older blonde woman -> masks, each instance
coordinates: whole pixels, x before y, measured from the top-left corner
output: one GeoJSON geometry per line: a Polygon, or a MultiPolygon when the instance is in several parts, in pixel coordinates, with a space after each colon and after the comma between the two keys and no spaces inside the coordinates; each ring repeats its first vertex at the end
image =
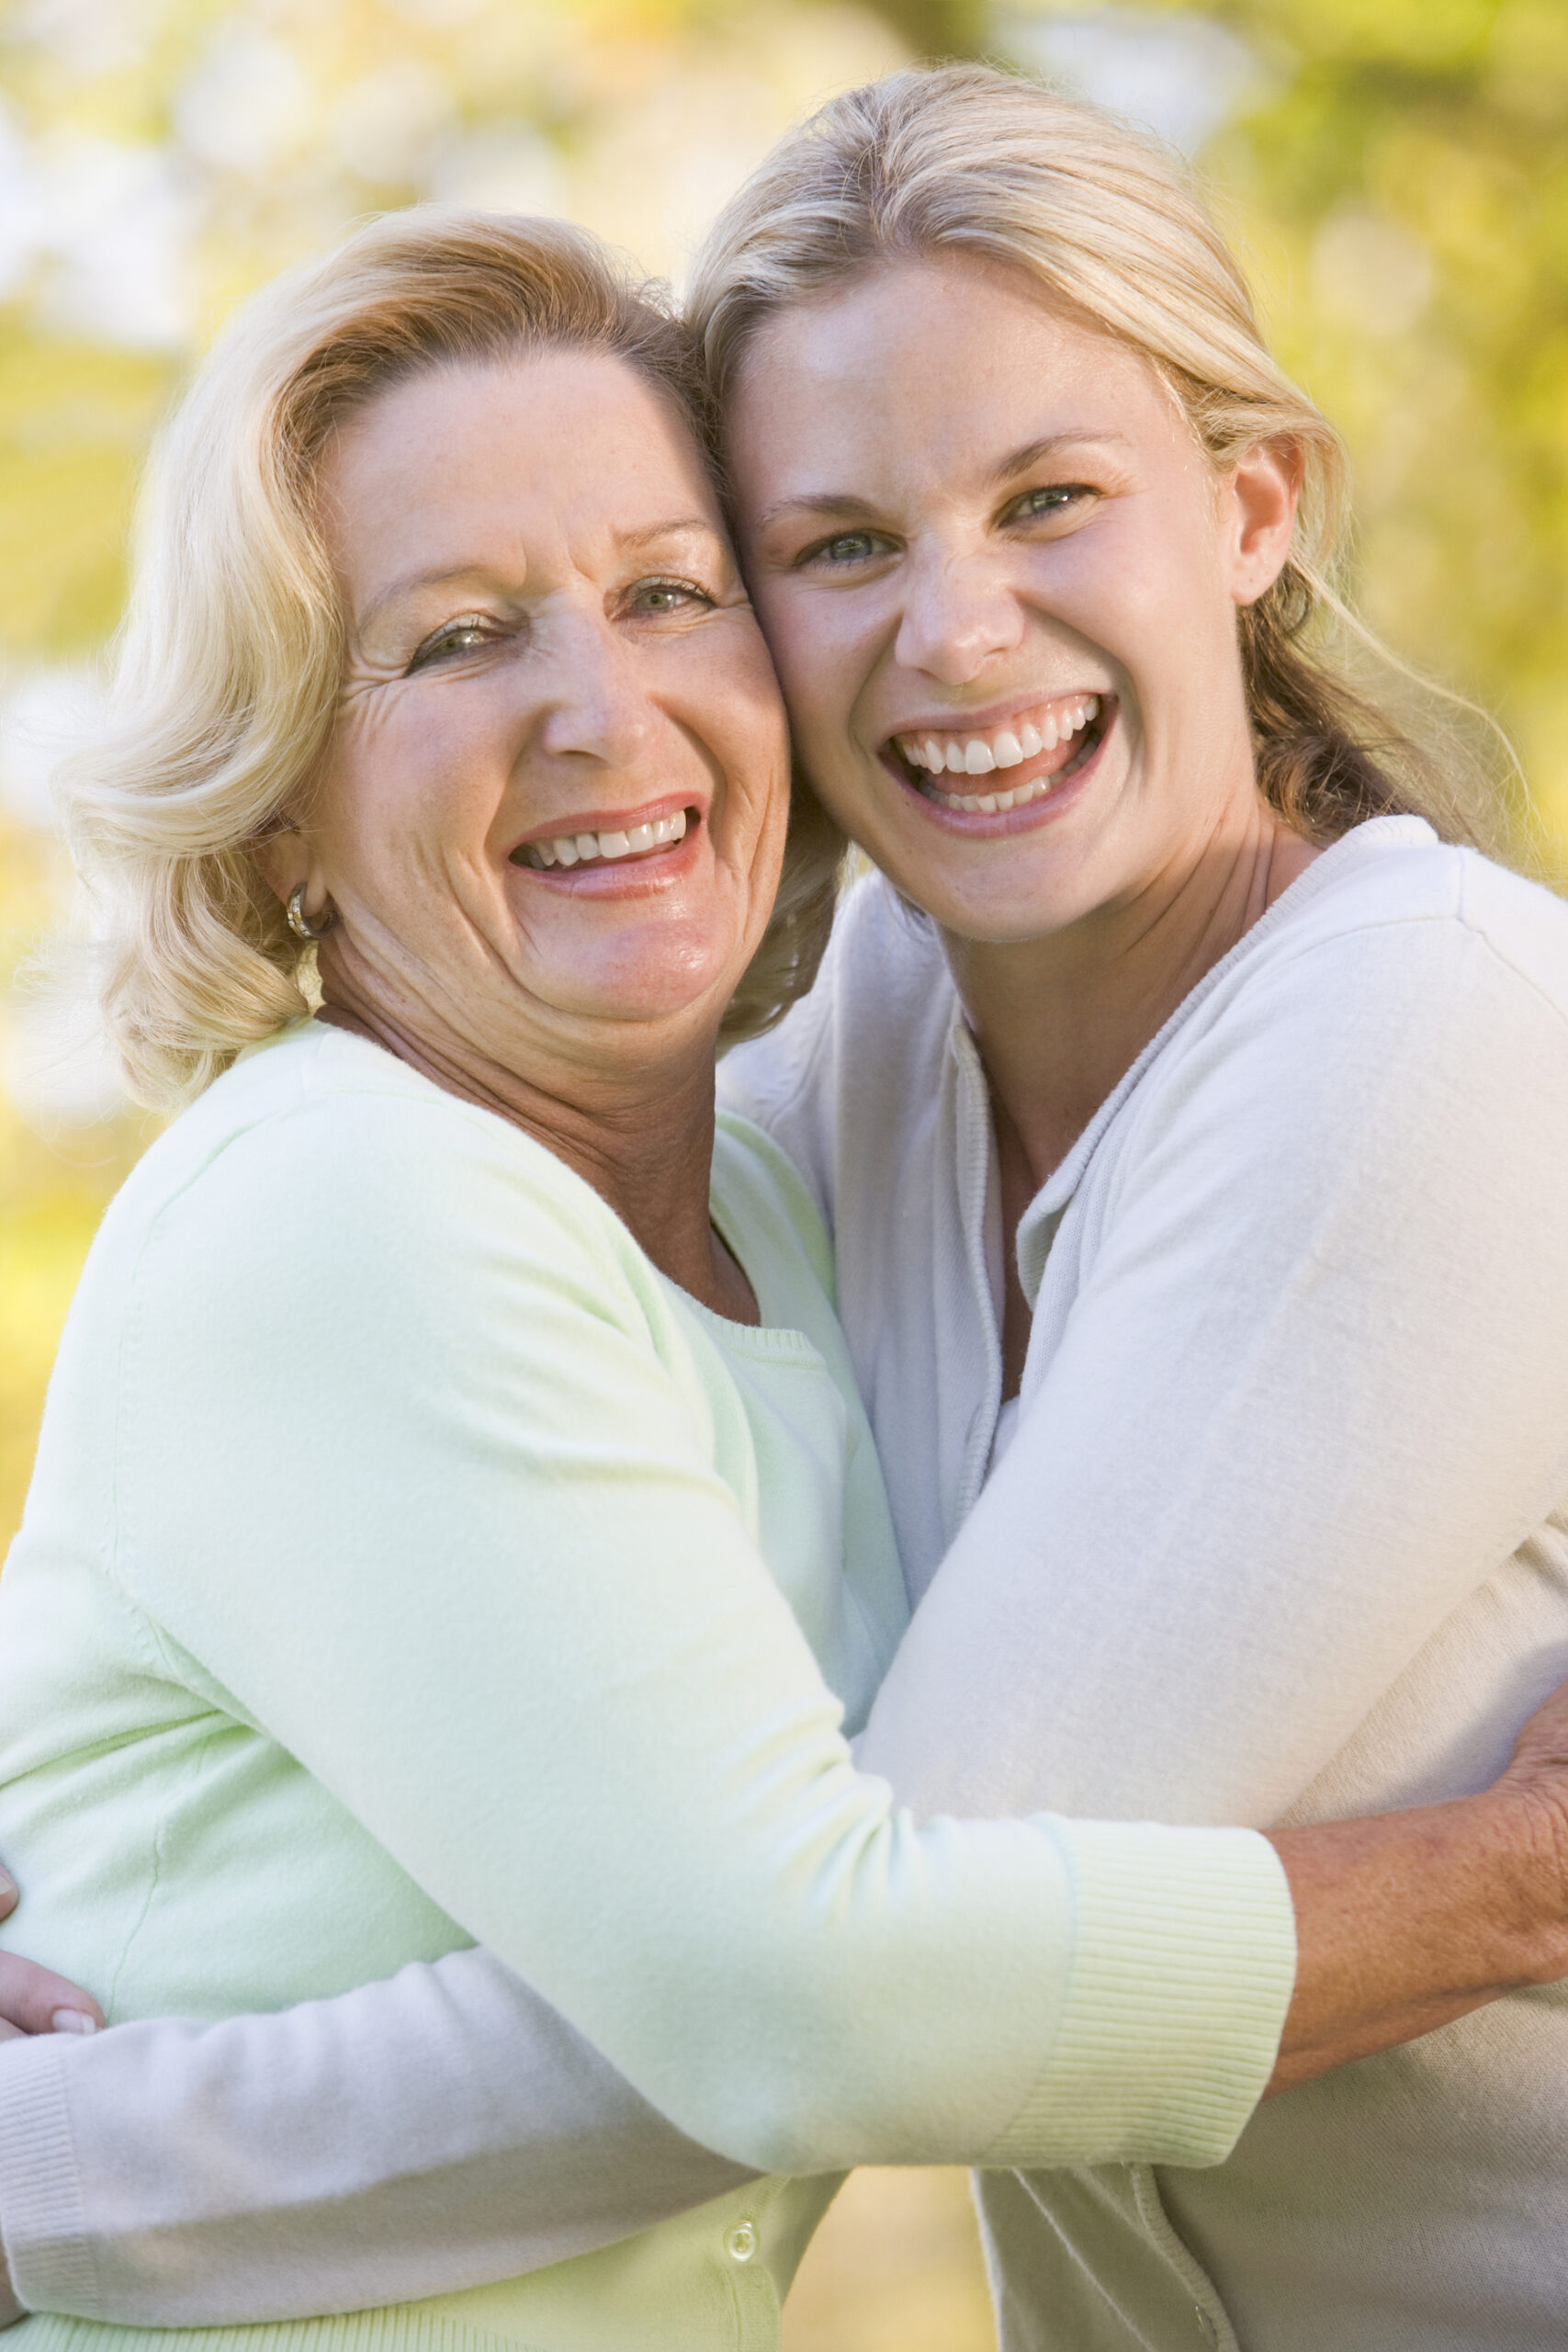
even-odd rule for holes
{"type": "MultiPolygon", "coordinates": [[[[1292,1965],[1280,1856],[1295,1881],[1301,1951],[1280,2083],[1560,1968],[1564,1887],[1537,1842],[1558,1815],[1537,1758],[1495,1798],[1405,1820],[1277,1838],[1046,1822],[914,1825],[851,1770],[818,1662],[857,1721],[897,1635],[899,1598],[873,1467],[826,1299],[819,1234],[791,1172],[750,1129],[725,1129],[707,1199],[714,1034],[761,936],[784,817],[779,718],[694,444],[677,343],[565,236],[442,222],[379,230],[260,312],[216,365],[169,454],[174,494],[128,675],[149,707],[90,819],[143,911],[111,996],[134,1063],[188,1083],[298,1012],[298,944],[318,938],[327,1012],[227,1070],[155,1149],[109,1220],[67,1339],[29,1516],[4,1589],[7,1725],[0,1840],[28,1883],[32,1949],[103,1986],[113,2017],[299,2002],[414,1961],[389,1987],[254,2026],[34,2044],[10,2059],[36,2141],[21,2283],[62,2311],[103,2308],[103,2248],[73,2176],[94,2085],[173,2048],[186,2086],[273,2048],[272,2111],[310,2109],[314,2253],[367,2210],[364,2133],[344,2131],[343,2034],[389,2063],[365,2021],[423,2019],[398,2060],[461,2039],[441,1996],[575,2065],[614,2122],[604,2070],[464,1938],[480,1934],[686,2129],[746,2160],[813,2172],[860,2157],[1006,2162],[1223,2154],[1273,2062],[1292,1965]]],[[[789,2270],[830,2183],[752,2183],[604,2256],[311,2333],[401,2342],[442,2329],[549,2347],[768,2343],[789,2270]]],[[[238,2319],[435,2290],[519,2267],[517,2215],[432,2247],[410,2231],[420,2170],[476,2178],[499,2111],[541,2079],[495,2040],[400,2177],[370,2295],[285,2248],[286,2276],[203,2277],[169,2219],[146,2232],[139,2318],[238,2319]]],[[[676,2142],[679,2177],[622,2210],[620,2229],[734,2179],[676,2142]]],[[[261,2139],[202,2130],[205,2185],[236,2209],[261,2139]]],[[[782,944],[798,956],[827,873],[803,856],[782,944]]],[[[645,2162],[671,2151],[631,2102],[645,2162]]]]}

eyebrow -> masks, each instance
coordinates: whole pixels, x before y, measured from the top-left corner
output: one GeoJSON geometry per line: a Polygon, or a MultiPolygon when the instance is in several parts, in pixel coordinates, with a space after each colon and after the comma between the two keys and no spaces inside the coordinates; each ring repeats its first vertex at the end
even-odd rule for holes
{"type": "MultiPolygon", "coordinates": [[[[990,487],[998,488],[1065,448],[1113,445],[1126,449],[1132,446],[1128,436],[1114,431],[1088,428],[1070,428],[1034,440],[1011,452],[992,469],[987,479],[990,487]]],[[[872,503],[852,492],[826,491],[784,499],[766,508],[759,517],[755,527],[761,529],[787,515],[818,515],[826,519],[873,520],[879,511],[872,503]]]]}
{"type": "Polygon", "coordinates": [[[355,629],[360,632],[388,606],[423,589],[440,587],[459,582],[473,581],[483,576],[483,567],[464,564],[441,570],[405,575],[378,592],[355,617],[355,629]]]}
{"type": "MultiPolygon", "coordinates": [[[[420,591],[487,577],[484,565],[464,564],[434,571],[405,575],[376,594],[355,618],[355,628],[362,631],[384,608],[420,591]]],[[[666,539],[699,533],[717,542],[723,537],[711,518],[690,516],[660,522],[635,531],[614,533],[616,548],[634,552],[666,539]]]]}
{"type": "Polygon", "coordinates": [[[698,515],[663,521],[635,531],[617,532],[614,535],[617,547],[636,550],[666,538],[699,534],[712,539],[721,539],[722,534],[713,519],[698,515]]]}
{"type": "Polygon", "coordinates": [[[1133,446],[1127,436],[1112,430],[1070,428],[1059,433],[1043,436],[1023,446],[1007,457],[993,469],[989,479],[993,486],[999,486],[1066,448],[1096,446],[1115,446],[1125,449],[1133,446]]]}

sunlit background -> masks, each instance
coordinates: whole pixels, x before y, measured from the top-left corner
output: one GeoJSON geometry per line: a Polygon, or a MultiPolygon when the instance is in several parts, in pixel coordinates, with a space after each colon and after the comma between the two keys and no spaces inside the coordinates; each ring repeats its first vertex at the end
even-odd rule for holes
{"type": "MultiPolygon", "coordinates": [[[[121,597],[131,491],[148,435],[191,361],[236,297],[369,211],[433,198],[573,216],[677,281],[716,203],[794,116],[836,89],[916,56],[985,54],[1028,64],[1141,119],[1197,159],[1249,258],[1278,345],[1350,438],[1359,500],[1359,593],[1373,623],[1409,661],[1495,709],[1517,747],[1544,842],[1568,845],[1568,0],[1221,0],[1220,6],[988,6],[984,0],[0,0],[0,1551],[18,1521],[47,1372],[78,1266],[104,1203],[149,1135],[91,1043],[28,992],[26,967],[72,910],[48,789],[52,752],[93,695],[121,597]]],[[[814,2250],[789,2320],[793,2352],[976,2352],[991,2339],[972,2233],[956,2176],[863,2176],[814,2250]]]]}

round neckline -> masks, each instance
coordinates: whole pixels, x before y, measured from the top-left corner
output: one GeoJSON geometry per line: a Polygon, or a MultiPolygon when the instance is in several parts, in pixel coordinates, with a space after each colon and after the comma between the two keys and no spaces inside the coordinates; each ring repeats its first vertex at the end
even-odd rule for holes
{"type": "Polygon", "coordinates": [[[655,1267],[660,1278],[676,1297],[723,1337],[726,1344],[760,1356],[824,1363],[824,1359],[809,1337],[795,1326],[771,1318],[767,1283],[760,1282],[737,1237],[717,1204],[710,1204],[710,1217],[714,1227],[751,1285],[761,1320],[756,1324],[742,1323],[721,1315],[655,1267]]]}

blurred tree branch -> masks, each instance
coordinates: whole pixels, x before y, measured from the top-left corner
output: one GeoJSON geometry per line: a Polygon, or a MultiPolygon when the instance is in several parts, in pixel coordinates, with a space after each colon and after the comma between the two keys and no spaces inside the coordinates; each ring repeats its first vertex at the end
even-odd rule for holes
{"type": "Polygon", "coordinates": [[[990,12],[984,0],[875,0],[876,11],[920,61],[933,61],[977,57],[987,52],[992,38],[990,12]]]}

